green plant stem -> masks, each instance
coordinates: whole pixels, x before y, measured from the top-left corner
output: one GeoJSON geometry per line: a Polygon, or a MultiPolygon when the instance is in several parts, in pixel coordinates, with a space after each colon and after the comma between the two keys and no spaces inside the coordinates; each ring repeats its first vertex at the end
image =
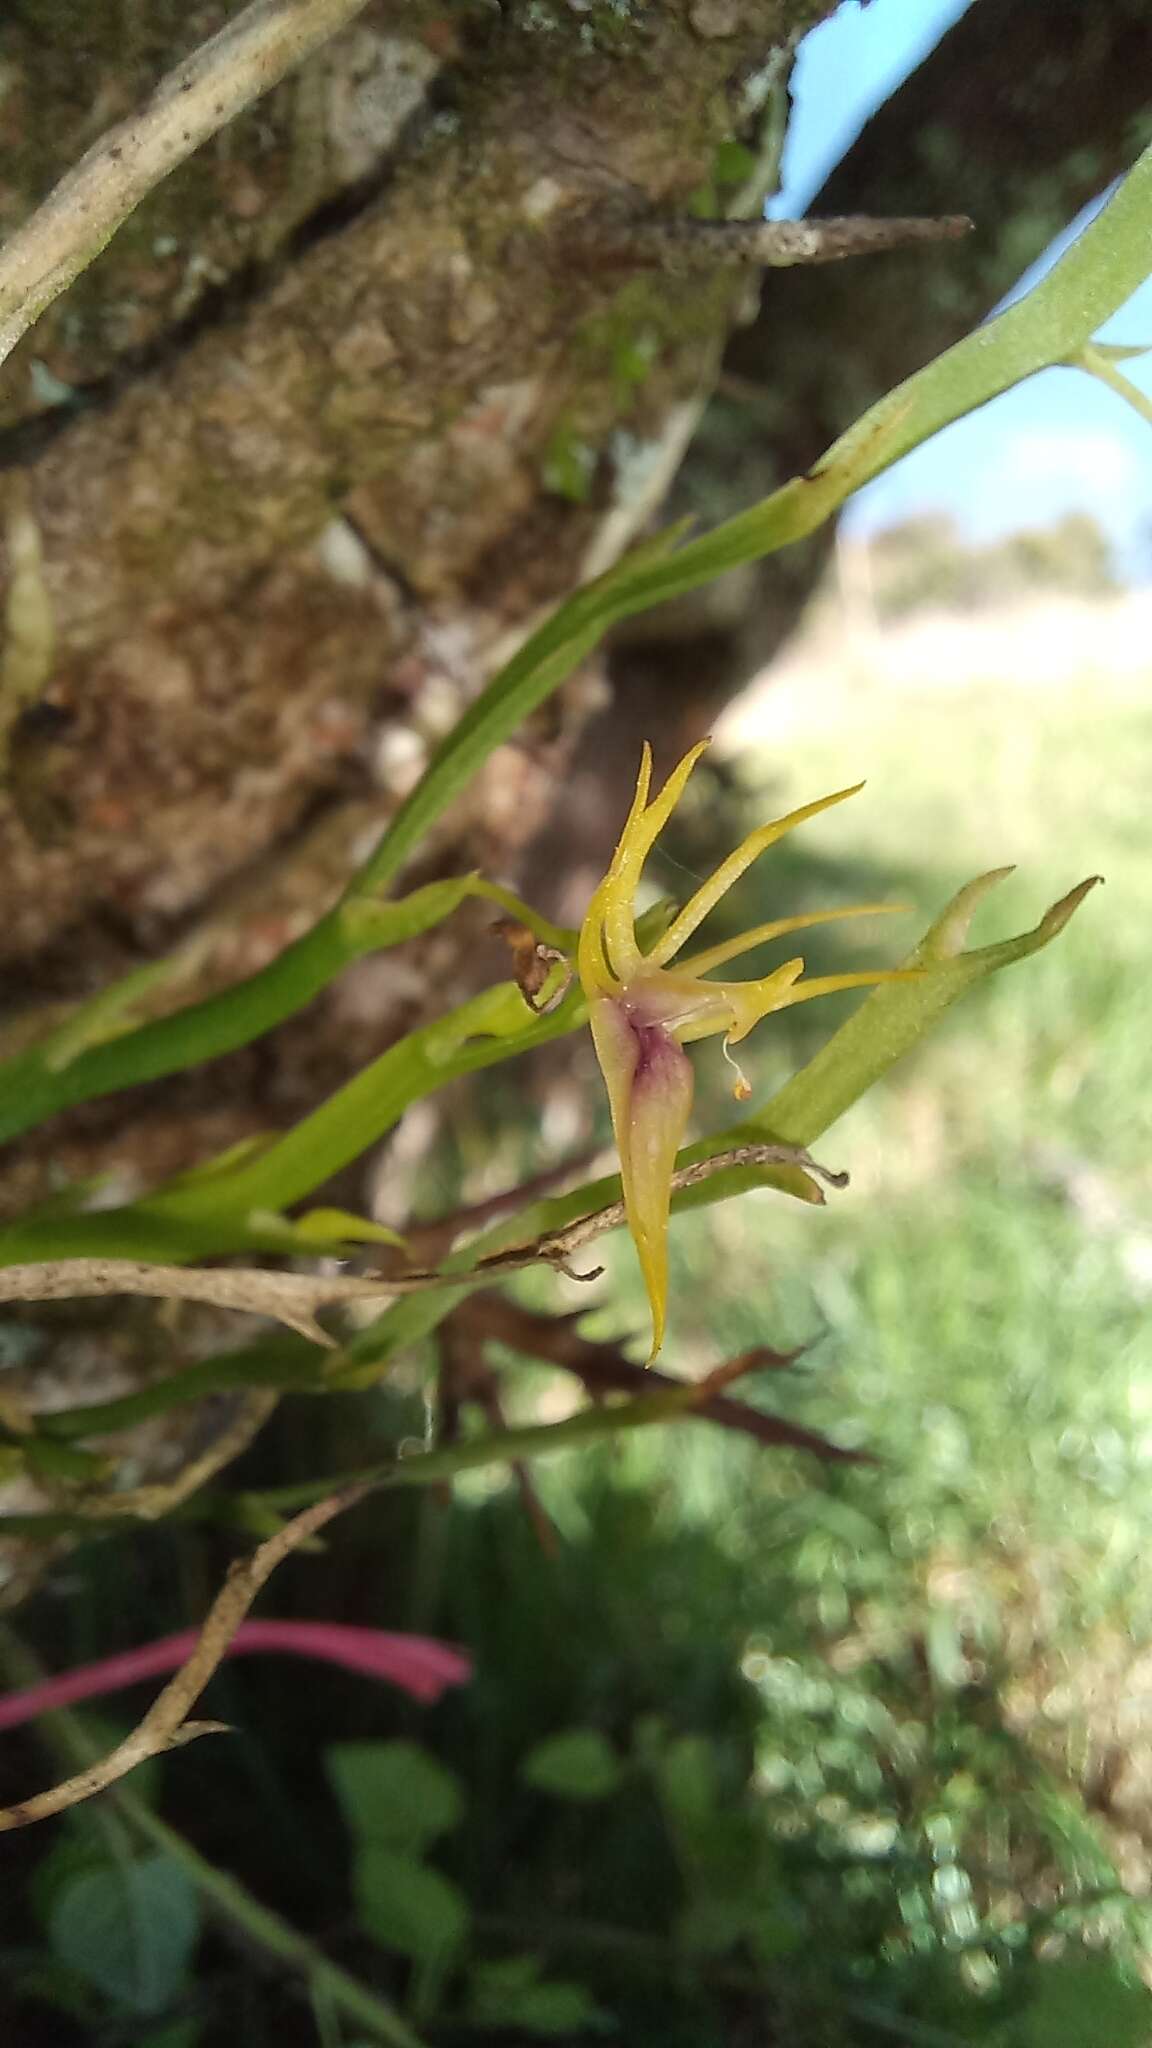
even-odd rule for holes
{"type": "Polygon", "coordinates": [[[621,1433],[674,1420],[699,1402],[703,1386],[691,1383],[637,1400],[586,1408],[556,1423],[523,1425],[355,1471],[298,1482],[289,1486],[236,1496],[236,1505],[251,1511],[293,1512],[351,1483],[370,1482],[385,1487],[421,1487],[493,1464],[524,1460],[614,1438],[621,1433]]]}
{"type": "Polygon", "coordinates": [[[1069,360],[1069,366],[1079,368],[1095,377],[1133,408],[1146,423],[1152,425],[1152,399],[1117,368],[1101,349],[1090,343],[1069,360]]]}
{"type": "MultiPolygon", "coordinates": [[[[519,1426],[414,1455],[282,1487],[224,1497],[206,1491],[174,1510],[175,1519],[223,1518],[250,1528],[253,1516],[277,1515],[304,1507],[349,1484],[367,1482],[382,1487],[421,1487],[494,1464],[544,1456],[594,1442],[614,1439],[619,1433],[674,1420],[701,1400],[702,1384],[691,1383],[662,1391],[642,1399],[587,1408],[557,1423],[519,1426]]],[[[106,1516],[86,1516],[81,1510],[71,1513],[0,1515],[0,1533],[53,1534],[86,1529],[93,1532],[109,1526],[106,1516]]]]}
{"type": "MultiPolygon", "coordinates": [[[[211,1907],[256,1946],[308,1980],[309,1986],[334,2009],[344,2012],[377,2039],[398,2048],[426,2048],[420,2039],[390,2007],[334,1963],[316,1945],[258,1900],[239,1882],[205,1858],[180,1834],[122,1785],[110,1788],[105,1796],[127,1828],[179,1863],[211,1907]]],[[[86,1768],[96,1753],[73,1713],[59,1711],[41,1716],[38,1725],[57,1762],[68,1770],[86,1768]]],[[[0,1667],[15,1686],[42,1682],[45,1671],[10,1626],[0,1621],[0,1667]]],[[[108,1818],[105,1806],[100,1801],[95,1817],[108,1818]]],[[[120,1829],[120,1850],[123,1854],[123,1833],[120,1829]]]]}

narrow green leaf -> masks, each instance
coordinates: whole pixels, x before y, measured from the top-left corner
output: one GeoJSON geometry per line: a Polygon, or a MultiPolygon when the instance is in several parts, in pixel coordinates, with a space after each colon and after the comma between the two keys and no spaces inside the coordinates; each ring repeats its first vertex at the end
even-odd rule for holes
{"type": "Polygon", "coordinates": [[[249,1217],[250,1224],[272,1236],[281,1236],[285,1251],[305,1252],[330,1249],[340,1245],[383,1244],[403,1251],[406,1242],[398,1232],[370,1219],[336,1207],[322,1207],[309,1210],[299,1217],[287,1220],[271,1213],[249,1217]]]}
{"type": "Polygon", "coordinates": [[[204,951],[203,945],[189,946],[172,955],[135,970],[75,1008],[37,1047],[46,1069],[53,1074],[61,1074],[82,1052],[115,1038],[134,1027],[134,1013],[161,989],[193,974],[204,951]]]}
{"type": "Polygon", "coordinates": [[[39,1478],[92,1486],[109,1477],[114,1468],[114,1460],[43,1435],[36,1434],[21,1437],[14,1447],[20,1451],[26,1471],[39,1478]]]}
{"type": "MultiPolygon", "coordinates": [[[[447,914],[452,890],[468,893],[466,882],[435,884],[394,907],[373,900],[495,748],[562,683],[613,623],[810,534],[854,491],[931,435],[1036,371],[1075,355],[1148,275],[1148,223],[1152,208],[1152,148],[1145,151],[1103,209],[1032,291],[886,396],[829,449],[811,471],[705,536],[680,548],[681,528],[657,536],[561,606],[488,686],[436,752],[426,771],[337,907],[260,973],[206,1001],[77,1053],[59,1073],[51,1071],[41,1046],[0,1066],[0,1142],[64,1107],[192,1065],[251,1041],[309,1002],[357,953],[413,935],[447,914]]],[[[96,1001],[117,1005],[115,989],[96,1001]]]]}
{"type": "Polygon", "coordinates": [[[133,1205],[87,1213],[22,1219],[0,1230],[0,1263],[84,1256],[126,1256],[178,1263],[237,1252],[298,1248],[291,1223],[281,1213],[379,1141],[411,1103],[459,1077],[504,1061],[575,1029],[586,1014],[584,999],[575,988],[550,1017],[533,1017],[514,982],[491,988],[454,1011],[400,1040],[289,1132],[215,1170],[184,1176],[133,1205]]]}
{"type": "Polygon", "coordinates": [[[1062,931],[1099,878],[1084,881],[1053,905],[1034,928],[1011,938],[967,952],[961,951],[972,916],[981,901],[1008,871],[1000,869],[974,880],[958,893],[904,964],[926,969],[921,979],[883,984],[876,988],[819,1052],[763,1109],[739,1128],[763,1136],[769,1129],[784,1142],[810,1145],[927,1033],[962,994],[1002,968],[1037,953],[1062,931]]]}
{"type": "Polygon", "coordinates": [[[476,887],[474,876],[433,883],[394,903],[381,903],[364,893],[334,909],[258,973],[212,996],[148,1023],[107,1036],[109,1022],[124,1019],[146,993],[179,969],[163,961],[127,977],[76,1011],[44,1041],[0,1063],[0,1143],[66,1107],[197,1064],[253,1041],[305,1006],[354,959],[417,936],[452,913],[476,887]]]}
{"type": "Polygon", "coordinates": [[[268,1385],[292,1391],[326,1390],[322,1369],[327,1354],[303,1338],[284,1333],[232,1352],[216,1354],[194,1365],[185,1365],[135,1392],[100,1403],[73,1406],[38,1416],[38,1435],[69,1441],[126,1429],[185,1404],[237,1388],[268,1385]]]}

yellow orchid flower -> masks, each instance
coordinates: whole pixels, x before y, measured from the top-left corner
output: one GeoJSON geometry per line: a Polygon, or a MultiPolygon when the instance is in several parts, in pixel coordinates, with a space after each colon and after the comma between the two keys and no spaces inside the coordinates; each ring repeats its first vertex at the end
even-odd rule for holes
{"type": "Polygon", "coordinates": [[[837,918],[883,912],[900,906],[868,904],[774,920],[670,966],[692,934],[759,854],[798,824],[854,794],[861,784],[813,802],[752,832],[703,884],[646,953],[641,951],[635,932],[635,896],[646,860],[708,742],[692,747],[650,803],[652,753],[645,742],[635,797],[609,869],[594,893],[579,935],[576,964],[588,1003],[593,1040],[608,1092],[628,1222],[638,1253],[653,1318],[652,1362],[663,1342],[668,1279],[667,1237],[673,1170],[691,1112],[694,1076],[684,1045],[722,1032],[725,1055],[736,1070],[735,1096],[744,1100],[752,1090],[729,1051],[768,1013],[834,991],[906,976],[908,969],[855,972],[801,980],[805,963],[797,956],[759,980],[729,982],[706,979],[713,970],[763,942],[837,918]]]}

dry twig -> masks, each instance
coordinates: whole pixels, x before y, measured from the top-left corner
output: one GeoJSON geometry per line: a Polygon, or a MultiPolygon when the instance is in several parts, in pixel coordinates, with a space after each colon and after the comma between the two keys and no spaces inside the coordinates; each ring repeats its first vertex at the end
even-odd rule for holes
{"type": "MultiPolygon", "coordinates": [[[[684,1384],[674,1376],[630,1362],[613,1344],[591,1341],[580,1334],[572,1317],[554,1318],[534,1312],[500,1294],[480,1294],[454,1311],[454,1319],[481,1338],[501,1342],[513,1351],[572,1373],[594,1398],[618,1389],[631,1396],[684,1384]]],[[[806,1450],[828,1461],[871,1462],[869,1454],[844,1448],[807,1429],[727,1396],[721,1389],[731,1381],[750,1372],[790,1367],[801,1354],[797,1351],[784,1353],[758,1346],[721,1366],[701,1384],[701,1398],[684,1413],[752,1437],[761,1444],[806,1450]]]]}
{"type": "Polygon", "coordinates": [[[257,1593],[283,1559],[374,1489],[372,1481],[347,1488],[302,1511],[248,1557],[234,1564],[204,1623],[196,1648],[131,1734],[107,1755],[56,1786],[0,1811],[0,1832],[32,1824],[88,1799],[126,1775],[141,1762],[212,1732],[228,1732],[227,1724],[206,1720],[188,1720],[188,1714],[217,1668],[257,1593]]]}
{"type": "MultiPolygon", "coordinates": [[[[439,1367],[437,1377],[437,1444],[446,1446],[459,1440],[461,1410],[466,1401],[479,1407],[494,1435],[506,1432],[508,1424],[500,1396],[500,1375],[484,1358],[483,1343],[467,1323],[452,1315],[443,1322],[438,1333],[439,1367]]],[[[555,1557],[559,1548],[557,1532],[541,1499],[528,1463],[517,1458],[510,1466],[523,1506],[545,1556],[555,1557]]]]}
{"type": "Polygon", "coordinates": [[[121,1295],[137,1295],[199,1302],[276,1319],[313,1342],[331,1348],[335,1341],[316,1320],[317,1309],[334,1303],[383,1297],[443,1283],[437,1275],[406,1276],[400,1279],[306,1275],[251,1268],[204,1269],[109,1258],[76,1258],[0,1267],[0,1301],[51,1300],[121,1295]]]}
{"type": "Polygon", "coordinates": [[[0,364],[48,305],[87,267],[144,197],[190,154],[359,13],[367,0],[256,0],[166,76],[142,108],[102,136],[56,186],[45,202],[0,248],[0,364]]]}
{"type": "MultiPolygon", "coordinates": [[[[626,1221],[623,1202],[615,1202],[531,1243],[481,1261],[471,1269],[453,1273],[422,1271],[376,1276],[315,1276],[249,1268],[203,1269],[107,1258],[75,1258],[0,1267],[0,1302],[60,1299],[130,1294],[203,1302],[276,1319],[315,1343],[332,1348],[336,1342],[315,1319],[318,1309],[356,1300],[382,1299],[446,1287],[474,1289],[486,1280],[542,1262],[563,1269],[574,1250],[626,1221]]],[[[678,1171],[673,1177],[673,1189],[697,1185],[728,1166],[785,1164],[838,1188],[848,1179],[818,1165],[804,1149],[775,1143],[738,1146],[678,1171]]]]}
{"type": "Polygon", "coordinates": [[[185,1463],[173,1478],[115,1491],[93,1491],[74,1504],[88,1518],[109,1520],[124,1517],[158,1520],[169,1514],[231,1462],[240,1457],[278,1405],[279,1395],[276,1389],[259,1388],[245,1394],[226,1426],[217,1434],[205,1450],[185,1463]]]}
{"type": "MultiPolygon", "coordinates": [[[[822,1203],[824,1198],[820,1188],[811,1184],[812,1179],[837,1190],[848,1186],[848,1174],[821,1167],[804,1148],[782,1144],[757,1143],[734,1147],[674,1172],[671,1184],[674,1192],[699,1185],[727,1167],[773,1165],[783,1165],[799,1169],[810,1181],[809,1199],[822,1203]]],[[[529,1251],[514,1250],[485,1260],[474,1270],[480,1274],[540,1261],[563,1267],[571,1254],[596,1237],[627,1222],[625,1206],[622,1199],[572,1223],[560,1231],[540,1238],[529,1251]]]]}
{"type": "Polygon", "coordinates": [[[794,221],[709,220],[634,212],[615,206],[592,210],[570,223],[565,240],[589,262],[656,268],[676,274],[728,263],[764,268],[819,264],[910,246],[955,239],[970,232],[974,224],[967,216],[905,217],[852,216],[794,221]]]}

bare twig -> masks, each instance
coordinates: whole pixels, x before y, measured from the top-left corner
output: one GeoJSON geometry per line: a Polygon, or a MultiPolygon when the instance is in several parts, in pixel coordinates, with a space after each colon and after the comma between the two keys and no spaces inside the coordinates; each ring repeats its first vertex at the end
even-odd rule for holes
{"type": "Polygon", "coordinates": [[[330,1348],[336,1343],[316,1320],[316,1310],[333,1303],[384,1297],[442,1283],[435,1274],[395,1279],[305,1275],[250,1268],[204,1269],[108,1258],[76,1258],[0,1268],[0,1301],[50,1300],[121,1295],[136,1295],[200,1302],[268,1317],[286,1325],[311,1341],[330,1348]]]}
{"type": "MultiPolygon", "coordinates": [[[[788,1165],[836,1190],[848,1186],[849,1175],[822,1167],[804,1148],[782,1144],[760,1143],[734,1147],[674,1172],[671,1185],[674,1192],[699,1185],[726,1168],[742,1166],[788,1165]]],[[[538,1261],[564,1265],[574,1251],[601,1234],[624,1225],[627,1216],[622,1199],[578,1220],[558,1232],[540,1238],[530,1249],[516,1250],[484,1260],[473,1271],[483,1274],[538,1261]]],[[[823,1203],[824,1196],[818,1187],[810,1186],[810,1199],[823,1203]]]]}
{"type": "Polygon", "coordinates": [[[766,268],[817,264],[919,244],[959,238],[972,229],[972,220],[962,215],[921,218],[854,216],[822,220],[786,221],[713,221],[635,213],[616,207],[593,210],[570,222],[565,239],[589,261],[684,272],[726,263],[766,268]]]}
{"type": "Polygon", "coordinates": [[[145,1760],[213,1732],[228,1732],[226,1723],[188,1720],[188,1714],[217,1668],[254,1598],[283,1559],[373,1490],[371,1481],[351,1486],[302,1511],[253,1552],[250,1557],[234,1564],[204,1623],[196,1648],[131,1734],[105,1756],[72,1777],[41,1793],[0,1811],[0,1832],[34,1823],[84,1801],[121,1778],[145,1760]]]}
{"type": "Polygon", "coordinates": [[[576,1184],[589,1173],[602,1148],[577,1153],[561,1163],[481,1201],[426,1222],[404,1223],[404,1244],[426,1266],[449,1253],[460,1239],[517,1212],[566,1184],[576,1184]]]}
{"type": "MultiPolygon", "coordinates": [[[[438,1443],[446,1444],[459,1440],[460,1411],[465,1402],[472,1402],[480,1409],[494,1435],[506,1432],[508,1424],[500,1396],[500,1377],[483,1355],[483,1340],[465,1323],[450,1316],[439,1330],[438,1415],[438,1443]]],[[[510,1466],[524,1508],[544,1555],[554,1557],[559,1549],[556,1529],[543,1505],[528,1463],[514,1459],[510,1466]]]]}
{"type": "MultiPolygon", "coordinates": [[[[314,1276],[250,1268],[202,1269],[109,1258],[76,1258],[0,1267],[0,1302],[80,1298],[126,1294],[198,1301],[276,1319],[315,1343],[332,1348],[336,1342],[315,1319],[318,1309],[356,1300],[383,1299],[447,1287],[475,1288],[491,1278],[541,1262],[563,1268],[574,1250],[626,1221],[623,1202],[615,1202],[531,1243],[481,1261],[471,1269],[452,1273],[421,1271],[375,1276],[314,1276]]],[[[846,1185],[847,1177],[819,1166],[804,1149],[775,1143],[735,1147],[674,1173],[673,1189],[695,1186],[729,1166],[786,1164],[837,1188],[846,1185]]]]}
{"type": "Polygon", "coordinates": [[[83,1499],[82,1512],[91,1519],[111,1519],[130,1516],[154,1521],[171,1512],[243,1453],[277,1406],[279,1395],[275,1389],[254,1389],[243,1398],[232,1418],[205,1450],[182,1466],[173,1479],[116,1491],[94,1491],[83,1499]]]}
{"type": "MultiPolygon", "coordinates": [[[[493,1293],[477,1296],[454,1312],[454,1318],[481,1336],[501,1342],[521,1354],[571,1372],[595,1399],[615,1389],[634,1395],[684,1384],[671,1375],[632,1363],[615,1345],[585,1339],[574,1326],[574,1318],[555,1318],[533,1312],[503,1296],[493,1293]]],[[[814,1432],[738,1401],[719,1390],[720,1385],[753,1371],[786,1369],[801,1355],[799,1351],[783,1353],[759,1346],[720,1367],[701,1384],[701,1398],[685,1413],[744,1434],[765,1445],[803,1449],[829,1461],[871,1462],[868,1454],[841,1447],[814,1432]]]]}
{"type": "Polygon", "coordinates": [[[165,77],[142,109],[104,134],[58,184],[41,207],[0,249],[0,363],[45,309],[99,253],[143,198],[191,153],[361,11],[367,0],[256,0],[165,77]]]}

